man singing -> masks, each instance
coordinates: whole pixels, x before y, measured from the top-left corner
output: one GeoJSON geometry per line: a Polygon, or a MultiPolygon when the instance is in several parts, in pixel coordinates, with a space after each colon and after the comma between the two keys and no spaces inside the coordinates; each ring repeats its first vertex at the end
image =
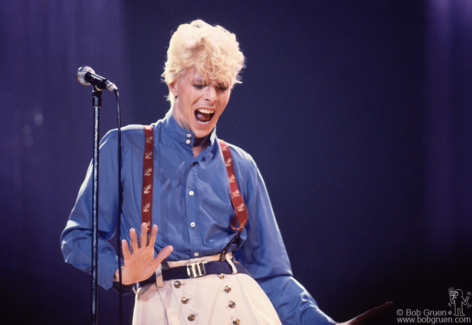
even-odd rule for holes
{"type": "MultiPolygon", "coordinates": [[[[141,125],[130,125],[122,129],[122,198],[121,232],[124,262],[121,271],[123,285],[137,284],[133,324],[334,324],[333,320],[322,312],[306,289],[292,277],[291,266],[277,225],[264,182],[252,157],[240,148],[219,141],[216,134],[216,125],[228,102],[234,84],[240,83],[239,74],[244,65],[244,57],[235,36],[220,26],[213,26],[198,20],[180,26],[171,38],[163,76],[169,89],[168,99],[171,107],[165,117],[148,127],[148,131],[141,125]],[[149,212],[152,226],[142,217],[149,212]],[[151,159],[147,168],[146,159],[151,159]]],[[[99,284],[107,290],[119,279],[117,255],[108,241],[115,234],[118,219],[117,152],[117,130],[112,130],[102,139],[100,149],[99,253],[98,274],[99,284]]],[[[83,270],[90,272],[91,260],[92,173],[90,166],[66,227],[62,234],[62,250],[66,261],[83,270]]]]}

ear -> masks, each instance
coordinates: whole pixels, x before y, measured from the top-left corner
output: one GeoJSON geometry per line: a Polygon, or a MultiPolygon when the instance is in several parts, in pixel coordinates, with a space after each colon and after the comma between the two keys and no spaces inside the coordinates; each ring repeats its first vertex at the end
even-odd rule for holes
{"type": "Polygon", "coordinates": [[[178,80],[176,80],[172,81],[172,82],[168,84],[169,91],[175,96],[173,97],[177,97],[178,93],[178,80]]]}

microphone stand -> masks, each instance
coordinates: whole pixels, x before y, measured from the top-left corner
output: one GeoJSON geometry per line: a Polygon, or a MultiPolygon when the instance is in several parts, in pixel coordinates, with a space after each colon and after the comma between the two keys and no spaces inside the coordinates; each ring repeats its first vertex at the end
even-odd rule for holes
{"type": "Polygon", "coordinates": [[[83,85],[88,85],[92,84],[93,88],[92,95],[92,102],[94,110],[94,125],[93,148],[92,171],[93,186],[92,207],[92,241],[91,268],[92,310],[91,325],[98,325],[98,237],[99,185],[99,118],[102,101],[102,94],[101,89],[107,89],[115,93],[117,104],[118,126],[118,189],[119,201],[117,235],[118,243],[118,258],[119,282],[119,299],[120,325],[122,324],[122,296],[123,292],[121,274],[121,242],[120,238],[121,226],[122,193],[121,174],[122,157],[121,146],[121,118],[118,88],[112,83],[103,77],[96,75],[93,69],[87,66],[79,67],[76,77],[79,83],[83,85]]]}
{"type": "Polygon", "coordinates": [[[99,176],[99,157],[98,153],[99,141],[99,121],[100,109],[102,101],[102,92],[94,87],[93,86],[92,96],[92,100],[94,111],[94,125],[93,148],[93,175],[92,173],[93,181],[92,214],[92,260],[91,269],[92,277],[92,316],[91,325],[98,325],[98,247],[98,198],[99,176]]]}

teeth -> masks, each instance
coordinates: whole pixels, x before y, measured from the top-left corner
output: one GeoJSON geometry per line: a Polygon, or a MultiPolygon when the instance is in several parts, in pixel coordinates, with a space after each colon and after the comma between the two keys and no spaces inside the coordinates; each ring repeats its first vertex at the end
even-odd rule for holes
{"type": "Polygon", "coordinates": [[[198,109],[199,112],[206,114],[210,114],[214,113],[214,110],[202,109],[198,109]]]}

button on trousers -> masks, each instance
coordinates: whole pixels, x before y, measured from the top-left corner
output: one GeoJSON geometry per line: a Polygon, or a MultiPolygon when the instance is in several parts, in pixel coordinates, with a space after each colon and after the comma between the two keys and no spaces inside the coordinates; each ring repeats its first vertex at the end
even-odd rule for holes
{"type": "Polygon", "coordinates": [[[180,279],[164,281],[163,286],[158,288],[156,284],[150,284],[137,289],[133,320],[133,325],[179,325],[183,324],[194,325],[250,324],[255,325],[276,325],[281,323],[275,310],[269,299],[254,279],[245,274],[217,274],[192,279],[180,279]]]}

